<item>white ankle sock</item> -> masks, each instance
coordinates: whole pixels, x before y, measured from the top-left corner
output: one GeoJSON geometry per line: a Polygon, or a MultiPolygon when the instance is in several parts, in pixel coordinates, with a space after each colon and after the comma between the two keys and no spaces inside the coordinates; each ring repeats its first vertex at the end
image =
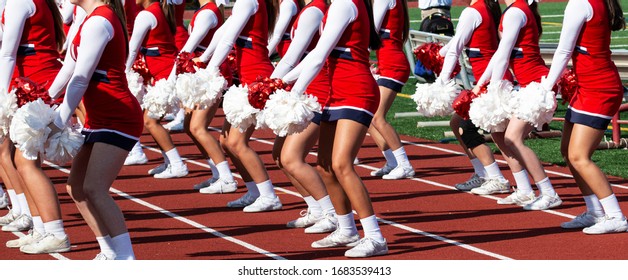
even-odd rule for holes
{"type": "Polygon", "coordinates": [[[40,216],[33,216],[32,219],[33,225],[33,229],[42,235],[43,235],[46,233],[45,229],[44,224],[40,216]]]}
{"type": "Polygon", "coordinates": [[[411,166],[404,148],[403,146],[398,149],[393,151],[394,156],[396,161],[397,161],[397,165],[400,165],[406,167],[411,167],[411,166]]]}
{"type": "Polygon", "coordinates": [[[587,196],[583,196],[587,209],[587,211],[596,217],[603,217],[605,214],[604,209],[600,201],[595,194],[592,194],[587,196]]]}
{"type": "Polygon", "coordinates": [[[44,223],[45,233],[49,233],[54,235],[57,239],[63,239],[67,237],[67,236],[64,229],[63,222],[62,220],[56,220],[44,223]]]}
{"type": "Polygon", "coordinates": [[[266,181],[256,184],[260,194],[260,196],[262,196],[270,198],[275,198],[276,196],[275,192],[274,191],[274,187],[272,184],[271,180],[266,180],[266,181]]]}
{"type": "Polygon", "coordinates": [[[534,191],[533,190],[531,186],[531,185],[529,180],[527,171],[524,169],[520,170],[522,171],[512,173],[517,187],[517,191],[522,194],[528,194],[534,191]]]}
{"type": "Polygon", "coordinates": [[[541,193],[541,194],[545,195],[552,196],[552,197],[556,195],[556,193],[548,177],[545,177],[545,178],[538,182],[536,182],[536,184],[539,189],[541,193]]]}
{"type": "Polygon", "coordinates": [[[143,153],[143,152],[140,142],[138,141],[133,147],[131,153],[134,153],[139,154],[143,153]]]}
{"type": "Polygon", "coordinates": [[[472,158],[474,159],[470,159],[470,161],[474,169],[475,174],[476,174],[480,177],[485,179],[487,176],[487,174],[484,168],[484,167],[478,158],[472,158]]]}
{"type": "Polygon", "coordinates": [[[233,174],[232,174],[227,161],[224,161],[217,164],[216,167],[218,171],[220,178],[228,182],[232,182],[234,181],[233,174]]]}
{"type": "Polygon", "coordinates": [[[599,200],[603,208],[606,215],[610,217],[617,218],[621,218],[624,216],[618,203],[618,201],[615,195],[616,194],[611,194],[611,195],[599,200]]]}
{"type": "Polygon", "coordinates": [[[245,182],[245,185],[247,189],[247,193],[248,191],[252,196],[257,198],[258,197],[260,196],[260,193],[256,183],[252,181],[248,182],[245,182]]]}
{"type": "Polygon", "coordinates": [[[363,228],[365,236],[366,237],[373,239],[380,242],[384,242],[384,238],[381,232],[375,215],[370,216],[359,220],[363,228]]]}
{"type": "Polygon", "coordinates": [[[335,209],[332,203],[329,195],[326,195],[326,196],[322,198],[317,201],[320,206],[322,209],[322,213],[325,214],[335,214],[335,209]]]}
{"type": "Polygon", "coordinates": [[[166,152],[162,150],[161,152],[164,159],[164,163],[167,165],[171,164],[170,163],[170,161],[166,152]]]}
{"type": "Polygon", "coordinates": [[[19,200],[16,193],[14,189],[7,189],[7,192],[9,195],[10,200],[11,204],[11,209],[13,213],[17,215],[21,214],[21,209],[19,200]]]}
{"type": "Polygon", "coordinates": [[[99,245],[101,252],[102,253],[106,255],[109,259],[115,259],[116,255],[115,251],[114,251],[112,239],[109,235],[108,235],[100,237],[96,237],[96,239],[99,245]]]}
{"type": "Polygon", "coordinates": [[[497,163],[498,162],[493,162],[493,163],[487,166],[484,166],[484,168],[490,180],[491,179],[497,179],[501,182],[505,182],[507,181],[503,175],[497,163]]]}
{"type": "Polygon", "coordinates": [[[17,195],[17,198],[20,204],[21,212],[21,214],[26,214],[24,215],[32,216],[30,210],[29,206],[28,204],[24,193],[22,193],[17,195]]]}
{"type": "Polygon", "coordinates": [[[357,234],[357,229],[355,223],[353,212],[349,212],[348,214],[342,215],[337,215],[338,221],[338,228],[342,234],[347,235],[353,235],[357,234]]]}
{"type": "Polygon", "coordinates": [[[382,152],[386,160],[386,164],[392,167],[396,167],[397,166],[397,162],[393,153],[391,149],[388,149],[382,152]]]}
{"type": "Polygon", "coordinates": [[[310,196],[303,197],[304,200],[308,206],[308,210],[310,211],[313,216],[318,217],[322,216],[322,209],[318,202],[311,196],[310,196]]]}
{"type": "Polygon", "coordinates": [[[212,173],[212,177],[216,179],[219,179],[220,177],[220,173],[216,166],[216,165],[212,159],[208,159],[208,164],[212,173]]]}
{"type": "Polygon", "coordinates": [[[117,261],[118,260],[135,260],[135,256],[133,250],[131,240],[128,232],[111,238],[114,252],[115,251],[117,261]]]}
{"type": "Polygon", "coordinates": [[[176,166],[182,166],[183,164],[182,160],[176,148],[174,148],[166,152],[166,155],[171,165],[176,166]]]}

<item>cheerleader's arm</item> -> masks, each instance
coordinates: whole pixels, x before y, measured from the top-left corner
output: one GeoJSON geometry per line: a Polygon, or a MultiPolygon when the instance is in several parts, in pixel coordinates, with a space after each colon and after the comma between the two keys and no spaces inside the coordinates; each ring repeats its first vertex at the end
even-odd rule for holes
{"type": "Polygon", "coordinates": [[[134,24],[133,33],[131,36],[129,44],[129,50],[130,52],[126,64],[126,72],[130,71],[137,57],[140,48],[143,42],[145,37],[149,32],[151,30],[157,27],[157,20],[153,14],[147,11],[141,11],[137,16],[134,24]]]}
{"type": "Polygon", "coordinates": [[[68,25],[72,23],[74,18],[74,11],[75,5],[69,2],[71,1],[67,0],[66,0],[62,7],[61,12],[62,19],[64,24],[68,25]]]}
{"type": "Polygon", "coordinates": [[[377,1],[373,1],[373,17],[375,30],[379,33],[382,24],[385,17],[388,12],[396,6],[396,0],[375,0],[377,1]]]}
{"type": "Polygon", "coordinates": [[[296,5],[293,1],[289,0],[285,0],[281,2],[279,12],[279,16],[277,20],[273,31],[271,40],[269,42],[267,47],[269,52],[269,56],[273,54],[277,46],[288,28],[292,28],[289,25],[292,18],[296,15],[298,10],[296,5]]]}
{"type": "Polygon", "coordinates": [[[4,31],[2,41],[2,46],[0,50],[0,89],[4,89],[8,91],[16,62],[16,58],[26,20],[35,14],[35,7],[32,1],[15,0],[6,2],[4,13],[12,16],[5,16],[4,31]]]}
{"type": "MultiPolygon", "coordinates": [[[[63,90],[72,76],[75,68],[76,62],[72,57],[71,53],[66,54],[64,62],[62,67],[56,76],[48,91],[49,95],[53,100],[58,98],[62,94],[63,90]]],[[[72,46],[72,44],[69,45],[72,46]]],[[[69,51],[72,52],[72,50],[69,51]]]]}
{"type": "Polygon", "coordinates": [[[210,58],[213,54],[216,49],[217,46],[220,41],[220,39],[224,33],[227,27],[229,22],[230,17],[229,19],[228,19],[224,22],[222,26],[217,29],[212,38],[209,45],[207,48],[199,58],[201,61],[205,62],[209,61],[210,58]]]}
{"type": "Polygon", "coordinates": [[[71,44],[86,16],[86,12],[80,7],[77,7],[77,11],[76,16],[71,22],[72,23],[67,35],[66,40],[64,44],[63,50],[67,52],[67,49],[71,44]]]}
{"type": "MultiPolygon", "coordinates": [[[[235,3],[233,8],[231,17],[229,19],[224,25],[228,25],[220,38],[216,38],[219,40],[216,46],[216,48],[207,66],[217,70],[224,61],[233,47],[237,37],[239,36],[249,20],[257,11],[259,7],[257,0],[240,0],[235,3]]],[[[204,63],[206,60],[201,59],[204,63]]],[[[202,58],[206,58],[205,54],[202,58]]]]}
{"type": "MultiPolygon", "coordinates": [[[[455,67],[458,63],[459,57],[467,43],[470,41],[476,28],[482,23],[482,18],[479,12],[472,8],[466,8],[461,14],[456,30],[455,36],[452,39],[447,45],[448,46],[444,52],[444,62],[439,78],[444,81],[448,81],[455,67]]],[[[441,55],[443,55],[443,50],[441,50],[441,55]]]]}

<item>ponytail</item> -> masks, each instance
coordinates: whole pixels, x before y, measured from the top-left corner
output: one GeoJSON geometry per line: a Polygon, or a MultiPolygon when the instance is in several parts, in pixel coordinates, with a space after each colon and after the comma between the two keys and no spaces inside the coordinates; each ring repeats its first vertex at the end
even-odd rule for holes
{"type": "Polygon", "coordinates": [[[381,41],[378,30],[375,30],[374,23],[373,10],[371,2],[371,0],[364,0],[364,4],[365,4],[369,20],[370,31],[369,38],[369,48],[372,50],[376,50],[380,48],[381,46],[381,41]]]}
{"type": "Polygon", "coordinates": [[[266,8],[268,23],[268,30],[270,35],[272,35],[273,29],[274,31],[275,21],[277,16],[278,6],[278,0],[257,0],[260,1],[266,1],[266,8]]]}
{"type": "Polygon", "coordinates": [[[161,8],[166,18],[169,28],[174,36],[175,33],[176,35],[176,24],[175,9],[173,5],[168,4],[168,1],[161,1],[161,8]]]}
{"type": "Polygon", "coordinates": [[[402,31],[402,41],[404,42],[408,39],[409,35],[409,30],[410,24],[408,11],[408,7],[407,0],[401,0],[404,10],[404,25],[402,31]]]}
{"type": "Polygon", "coordinates": [[[129,52],[129,44],[128,46],[129,36],[128,31],[126,27],[127,26],[126,19],[126,11],[124,6],[121,1],[122,0],[104,0],[104,3],[110,7],[114,12],[118,18],[121,24],[122,28],[125,38],[125,42],[128,42],[125,44],[126,48],[126,56],[128,56],[129,52]]]}
{"type": "Polygon", "coordinates": [[[622,30],[626,28],[626,24],[622,9],[620,3],[616,0],[606,0],[606,6],[608,10],[610,21],[610,26],[612,31],[617,31],[622,30]]]}
{"type": "Polygon", "coordinates": [[[55,0],[46,0],[47,5],[52,14],[53,20],[54,21],[55,39],[58,52],[62,50],[66,38],[65,33],[63,27],[63,21],[58,7],[55,0]]]}
{"type": "Polygon", "coordinates": [[[543,28],[542,30],[542,28],[541,17],[538,10],[538,4],[536,1],[532,1],[532,4],[529,4],[529,6],[533,14],[537,25],[539,36],[542,35],[543,28]]]}

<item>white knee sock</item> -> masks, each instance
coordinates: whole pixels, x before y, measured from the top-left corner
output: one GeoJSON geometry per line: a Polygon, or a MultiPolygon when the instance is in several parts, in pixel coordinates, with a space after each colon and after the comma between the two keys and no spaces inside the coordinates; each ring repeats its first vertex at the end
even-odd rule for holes
{"type": "Polygon", "coordinates": [[[605,198],[599,200],[603,208],[606,215],[610,217],[615,218],[621,219],[624,216],[618,203],[618,201],[615,195],[616,194],[611,194],[611,195],[605,198]]]}
{"type": "Polygon", "coordinates": [[[43,235],[46,233],[45,229],[44,224],[40,216],[33,216],[32,219],[33,225],[33,229],[42,235],[43,235]]]}
{"type": "Polygon", "coordinates": [[[21,212],[21,214],[25,214],[26,215],[31,216],[31,212],[24,193],[17,195],[17,198],[20,204],[21,212]]]}
{"type": "Polygon", "coordinates": [[[504,182],[508,181],[506,180],[498,166],[497,162],[493,162],[493,163],[487,166],[484,166],[485,170],[486,171],[489,178],[490,179],[496,179],[500,181],[500,182],[504,182]]]}
{"type": "Polygon", "coordinates": [[[335,214],[335,209],[332,203],[329,195],[326,195],[326,196],[322,198],[317,201],[321,208],[322,208],[322,212],[324,215],[329,214],[335,214]]]}
{"type": "Polygon", "coordinates": [[[229,167],[229,165],[227,161],[224,161],[217,164],[216,167],[219,174],[219,177],[225,181],[229,182],[233,182],[234,180],[233,175],[229,167]]]}
{"type": "Polygon", "coordinates": [[[247,189],[247,192],[251,194],[251,196],[256,197],[256,198],[260,196],[260,193],[256,183],[252,181],[248,182],[245,182],[245,185],[247,189]]]}
{"type": "Polygon", "coordinates": [[[524,169],[520,171],[515,173],[515,172],[512,173],[514,177],[517,188],[517,191],[522,194],[528,194],[534,191],[531,186],[531,185],[529,180],[527,171],[524,169]]]}
{"type": "Polygon", "coordinates": [[[371,215],[371,216],[361,219],[360,220],[361,223],[364,231],[365,237],[367,237],[375,240],[380,242],[384,242],[384,238],[381,232],[375,215],[371,215]]]}
{"type": "Polygon", "coordinates": [[[397,162],[393,153],[391,149],[388,149],[382,152],[386,160],[386,164],[392,167],[396,167],[397,166],[397,162]]]}
{"type": "Polygon", "coordinates": [[[478,158],[472,158],[474,159],[470,159],[470,161],[474,169],[475,174],[476,174],[480,177],[486,179],[487,175],[486,171],[485,171],[484,167],[478,158]]]}
{"type": "Polygon", "coordinates": [[[128,232],[111,238],[113,247],[117,260],[135,260],[135,257],[129,233],[128,232]]]}
{"type": "Polygon", "coordinates": [[[322,214],[322,209],[318,202],[311,196],[310,196],[303,197],[304,200],[308,206],[308,209],[312,215],[316,217],[320,217],[322,214]]]}
{"type": "Polygon", "coordinates": [[[208,164],[212,173],[212,177],[216,179],[218,179],[220,178],[220,174],[219,171],[216,166],[213,160],[211,159],[212,158],[208,159],[208,164]]]}
{"type": "Polygon", "coordinates": [[[21,214],[21,209],[19,200],[16,193],[14,189],[7,189],[7,193],[9,194],[9,198],[10,198],[12,212],[17,215],[21,214]]]}
{"type": "Polygon", "coordinates": [[[538,182],[535,183],[543,195],[554,196],[556,195],[556,193],[548,177],[545,177],[545,178],[538,182]]]}
{"type": "Polygon", "coordinates": [[[404,148],[403,146],[398,149],[393,151],[394,156],[397,162],[397,165],[400,165],[404,167],[411,167],[411,166],[404,148]]]}
{"type": "Polygon", "coordinates": [[[337,215],[338,221],[338,230],[339,228],[341,234],[348,235],[353,235],[357,234],[357,229],[355,223],[353,212],[349,212],[348,214],[342,215],[337,215]]]}
{"type": "Polygon", "coordinates": [[[182,160],[176,148],[174,148],[166,152],[166,155],[169,161],[172,166],[182,166],[183,164],[182,160]]]}
{"type": "Polygon", "coordinates": [[[600,201],[596,195],[592,194],[587,196],[583,196],[587,208],[587,212],[591,213],[593,216],[598,217],[603,217],[605,214],[604,209],[600,201]]]}
{"type": "Polygon", "coordinates": [[[96,237],[96,239],[99,245],[102,254],[104,254],[110,259],[115,259],[116,255],[115,251],[114,250],[112,238],[108,235],[100,237],[96,237]]]}
{"type": "Polygon", "coordinates": [[[266,180],[266,181],[256,184],[260,194],[260,196],[262,196],[270,198],[275,198],[276,196],[271,180],[266,180]]]}
{"type": "Polygon", "coordinates": [[[57,239],[63,239],[67,237],[67,236],[64,230],[63,221],[61,220],[56,220],[44,223],[45,233],[49,233],[54,235],[57,239]]]}

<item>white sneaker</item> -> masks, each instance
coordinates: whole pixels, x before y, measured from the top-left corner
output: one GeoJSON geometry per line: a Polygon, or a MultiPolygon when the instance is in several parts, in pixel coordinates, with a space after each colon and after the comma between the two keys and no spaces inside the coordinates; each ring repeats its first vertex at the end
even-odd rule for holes
{"type": "Polygon", "coordinates": [[[606,216],[601,218],[597,223],[589,227],[584,228],[583,231],[586,234],[596,234],[617,233],[624,232],[628,231],[628,223],[625,216],[619,218],[606,216]]]}
{"type": "Polygon", "coordinates": [[[260,196],[251,204],[245,207],[244,207],[243,211],[248,213],[255,212],[261,212],[279,210],[282,208],[282,204],[278,197],[276,196],[272,198],[267,197],[263,196],[260,196]]]}
{"type": "Polygon", "coordinates": [[[16,215],[13,209],[9,209],[9,211],[5,216],[1,217],[0,218],[0,225],[2,226],[7,225],[14,221],[19,215],[16,215]]]}
{"type": "Polygon", "coordinates": [[[210,186],[200,189],[199,192],[205,194],[215,194],[232,193],[237,191],[237,183],[234,181],[228,182],[224,180],[220,179],[215,182],[210,185],[210,186]]]}
{"type": "Polygon", "coordinates": [[[477,188],[471,189],[470,193],[481,195],[487,195],[497,193],[509,193],[510,191],[510,186],[509,182],[504,182],[506,183],[501,182],[497,179],[487,179],[481,186],[477,188]]]}
{"type": "Polygon", "coordinates": [[[218,178],[212,177],[208,179],[193,186],[194,191],[195,190],[199,190],[206,187],[210,186],[210,185],[218,180],[218,178]]]}
{"type": "Polygon", "coordinates": [[[33,225],[31,217],[27,215],[23,214],[19,215],[14,221],[2,227],[2,231],[9,232],[27,231],[27,230],[31,229],[33,225]]]}
{"type": "Polygon", "coordinates": [[[92,260],[114,260],[115,258],[108,257],[107,255],[101,252],[96,255],[96,257],[92,260]]]}
{"type": "Polygon", "coordinates": [[[33,229],[29,230],[28,234],[21,237],[17,239],[7,241],[6,243],[6,247],[9,248],[19,248],[23,246],[38,242],[38,241],[42,239],[44,237],[37,231],[33,229]]]}
{"type": "Polygon", "coordinates": [[[305,228],[314,225],[315,223],[323,218],[322,216],[316,216],[308,209],[300,211],[300,217],[295,220],[290,221],[285,225],[289,228],[305,228]]]}
{"type": "Polygon", "coordinates": [[[353,258],[359,258],[375,256],[384,255],[388,253],[388,247],[385,238],[383,243],[370,238],[366,237],[361,239],[357,245],[351,249],[350,249],[345,252],[345,256],[353,258]]]}
{"type": "Polygon", "coordinates": [[[538,197],[532,202],[523,206],[524,211],[525,210],[545,210],[556,207],[562,204],[562,201],[557,194],[553,197],[548,195],[543,194],[538,197]]]}
{"type": "Polygon", "coordinates": [[[405,166],[399,165],[396,167],[391,171],[387,174],[382,176],[382,179],[389,180],[396,180],[401,179],[412,178],[415,174],[415,173],[414,169],[410,166],[405,166]]]}
{"type": "Polygon", "coordinates": [[[176,119],[162,126],[166,129],[172,132],[177,131],[182,131],[184,128],[183,120],[178,120],[176,119]]]}
{"type": "Polygon", "coordinates": [[[153,175],[154,178],[161,179],[179,178],[184,177],[188,175],[188,169],[186,165],[182,164],[183,165],[176,166],[172,165],[168,165],[168,167],[163,172],[153,175]]]}
{"type": "Polygon", "coordinates": [[[58,239],[52,233],[47,233],[38,242],[27,245],[20,247],[20,251],[27,254],[40,254],[57,253],[66,252],[70,251],[71,246],[67,236],[63,239],[58,239]]]}
{"type": "Polygon", "coordinates": [[[375,170],[370,173],[371,176],[381,177],[382,176],[390,173],[395,167],[396,166],[390,166],[387,162],[384,166],[379,169],[375,170]]]}
{"type": "Polygon", "coordinates": [[[167,169],[168,165],[166,163],[162,163],[154,168],[150,169],[148,172],[149,175],[153,175],[158,174],[165,171],[167,169]]]}
{"type": "Polygon", "coordinates": [[[144,152],[130,152],[127,156],[124,163],[125,166],[134,165],[140,165],[144,164],[148,162],[148,160],[144,152]]]}
{"type": "Polygon", "coordinates": [[[456,184],[454,187],[458,190],[463,191],[469,191],[472,189],[480,187],[485,181],[486,180],[475,173],[465,182],[456,184]]]}
{"type": "Polygon", "coordinates": [[[227,203],[227,207],[232,208],[243,208],[250,205],[255,202],[258,197],[256,197],[250,194],[250,192],[247,192],[241,197],[236,200],[227,203]]]}
{"type": "Polygon", "coordinates": [[[1,196],[0,197],[0,209],[3,209],[8,207],[9,203],[9,198],[7,193],[6,192],[1,196]]]}
{"type": "Polygon", "coordinates": [[[509,205],[514,204],[521,206],[526,205],[532,202],[536,199],[534,192],[531,192],[527,194],[523,194],[516,190],[513,193],[506,197],[497,200],[497,204],[505,205],[509,205]]]}
{"type": "Polygon", "coordinates": [[[351,235],[346,235],[341,233],[341,230],[337,229],[331,233],[331,234],[320,240],[313,242],[311,245],[312,248],[325,248],[334,247],[347,246],[360,240],[358,233],[351,235]]]}
{"type": "Polygon", "coordinates": [[[332,214],[327,214],[313,225],[305,229],[304,232],[308,234],[313,233],[324,233],[336,231],[338,222],[335,214],[331,213],[332,214]]]}
{"type": "Polygon", "coordinates": [[[561,224],[561,228],[569,229],[582,228],[590,227],[601,221],[604,217],[597,217],[587,211],[579,215],[570,221],[561,224]]]}

